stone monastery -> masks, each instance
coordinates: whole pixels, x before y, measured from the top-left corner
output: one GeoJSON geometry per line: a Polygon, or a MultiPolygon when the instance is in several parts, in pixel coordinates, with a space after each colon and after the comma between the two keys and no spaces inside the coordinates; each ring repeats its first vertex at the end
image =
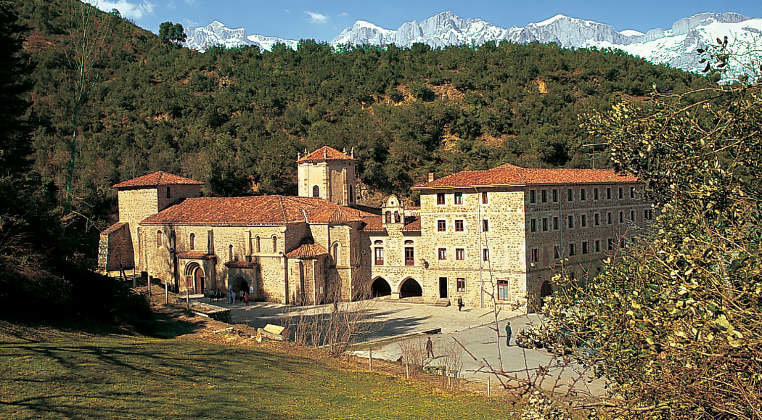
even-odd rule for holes
{"type": "Polygon", "coordinates": [[[651,205],[643,200],[637,178],[607,170],[575,169],[529,169],[507,164],[488,170],[464,171],[413,186],[420,194],[420,207],[406,207],[394,194],[385,199],[380,209],[369,209],[356,205],[356,160],[350,155],[326,146],[298,159],[298,196],[201,197],[201,182],[163,172],[156,172],[117,184],[119,221],[100,234],[99,270],[110,274],[132,270],[167,284],[174,290],[193,294],[254,288],[254,299],[296,304],[322,303],[339,296],[344,300],[378,296],[433,301],[462,298],[466,306],[483,307],[499,304],[533,311],[552,290],[551,280],[559,261],[566,258],[569,275],[581,276],[596,271],[604,258],[615,251],[652,217],[651,205]]]}

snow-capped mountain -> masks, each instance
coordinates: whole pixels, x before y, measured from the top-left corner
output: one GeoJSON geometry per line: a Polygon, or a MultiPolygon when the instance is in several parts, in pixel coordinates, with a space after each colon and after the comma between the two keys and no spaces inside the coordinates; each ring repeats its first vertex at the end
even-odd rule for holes
{"type": "MultiPolygon", "coordinates": [[[[450,12],[443,12],[419,22],[413,21],[405,22],[396,30],[384,28],[367,21],[359,20],[352,26],[345,29],[329,43],[335,46],[378,45],[395,44],[403,48],[419,42],[435,47],[454,45],[479,45],[489,41],[496,41],[556,43],[565,48],[583,48],[588,47],[620,49],[658,64],[665,64],[691,71],[699,71],[703,68],[695,51],[701,47],[713,44],[715,39],[728,36],[730,45],[757,42],[757,51],[762,42],[762,18],[750,18],[733,12],[721,13],[702,13],[676,21],[670,29],[655,28],[645,33],[633,30],[618,31],[608,24],[560,15],[521,27],[505,28],[493,25],[483,19],[464,19],[450,12]]],[[[202,51],[212,45],[222,45],[229,48],[244,45],[256,45],[265,50],[269,50],[278,42],[295,49],[298,41],[259,35],[246,35],[243,28],[231,29],[214,20],[209,26],[190,29],[186,46],[202,51]]]]}

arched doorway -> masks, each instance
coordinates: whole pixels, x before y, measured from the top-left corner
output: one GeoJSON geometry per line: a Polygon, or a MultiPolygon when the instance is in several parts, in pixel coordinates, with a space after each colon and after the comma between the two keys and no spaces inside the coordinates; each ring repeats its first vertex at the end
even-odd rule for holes
{"type": "Polygon", "coordinates": [[[233,289],[237,294],[240,292],[244,292],[249,290],[249,286],[247,281],[242,277],[238,276],[233,279],[231,285],[233,289]]]}
{"type": "Polygon", "coordinates": [[[391,288],[388,282],[384,279],[379,277],[372,283],[371,288],[371,296],[375,298],[376,297],[387,296],[391,295],[391,288]]]}
{"type": "Polygon", "coordinates": [[[205,286],[205,280],[204,271],[198,263],[193,262],[187,265],[185,272],[186,278],[186,282],[185,287],[189,289],[189,291],[195,294],[203,293],[205,286]]]}
{"type": "Polygon", "coordinates": [[[541,306],[542,304],[543,306],[545,302],[545,298],[552,295],[553,291],[550,281],[544,281],[541,286],[540,293],[541,306]]]}
{"type": "Polygon", "coordinates": [[[400,298],[413,297],[418,297],[422,296],[422,288],[418,282],[411,278],[407,278],[402,284],[400,288],[400,298]]]}

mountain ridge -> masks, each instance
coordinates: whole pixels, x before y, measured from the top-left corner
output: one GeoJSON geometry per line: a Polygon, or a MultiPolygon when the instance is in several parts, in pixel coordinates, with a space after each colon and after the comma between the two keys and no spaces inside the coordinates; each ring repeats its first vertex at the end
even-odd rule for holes
{"type": "MultiPolygon", "coordinates": [[[[558,14],[539,22],[530,23],[522,27],[499,27],[479,18],[463,18],[450,11],[444,11],[418,22],[414,20],[403,22],[398,29],[387,29],[366,20],[358,20],[351,26],[345,28],[328,43],[335,47],[366,45],[384,46],[391,43],[401,47],[408,47],[415,43],[424,43],[434,48],[455,45],[478,45],[492,41],[499,42],[504,40],[523,44],[532,42],[555,43],[565,48],[610,48],[619,49],[657,64],[665,64],[688,71],[699,72],[703,67],[695,50],[713,43],[715,38],[725,36],[719,32],[727,31],[732,39],[747,42],[762,38],[762,18],[751,18],[735,12],[705,12],[679,19],[668,29],[655,28],[644,33],[630,29],[618,31],[609,24],[558,14]]],[[[244,28],[228,28],[216,20],[206,26],[191,28],[186,46],[201,51],[217,44],[230,48],[247,45],[256,45],[264,50],[270,50],[275,44],[282,43],[291,48],[296,48],[298,41],[256,34],[246,35],[244,28]]]]}

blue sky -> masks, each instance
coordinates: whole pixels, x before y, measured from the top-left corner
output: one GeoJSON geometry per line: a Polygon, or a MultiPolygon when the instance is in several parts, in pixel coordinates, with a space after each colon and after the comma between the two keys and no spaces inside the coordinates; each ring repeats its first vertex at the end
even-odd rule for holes
{"type": "Polygon", "coordinates": [[[517,1],[509,0],[428,0],[326,1],[286,0],[282,1],[238,0],[87,0],[103,9],[118,8],[123,15],[132,19],[141,27],[157,32],[160,23],[166,21],[181,22],[185,27],[205,25],[214,20],[219,20],[229,27],[244,27],[248,33],[278,36],[290,39],[310,38],[329,41],[345,27],[350,26],[358,19],[367,20],[386,28],[395,29],[408,20],[422,20],[437,13],[449,10],[464,18],[480,18],[502,27],[521,26],[546,19],[558,13],[610,24],[618,30],[633,29],[644,32],[655,27],[669,28],[674,20],[704,11],[722,12],[733,11],[753,17],[762,17],[762,0],[710,1],[705,0],[579,1],[549,0],[517,1]]]}

